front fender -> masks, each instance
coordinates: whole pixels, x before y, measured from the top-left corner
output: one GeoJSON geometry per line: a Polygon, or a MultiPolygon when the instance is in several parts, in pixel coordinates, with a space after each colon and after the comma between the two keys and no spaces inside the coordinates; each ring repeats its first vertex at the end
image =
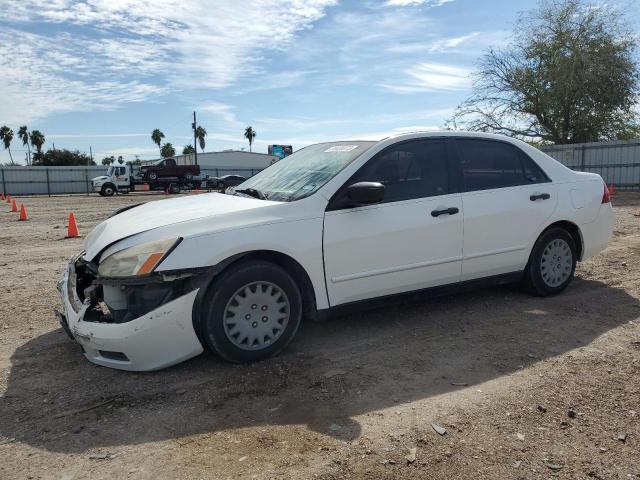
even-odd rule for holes
{"type": "Polygon", "coordinates": [[[324,273],[322,253],[322,232],[323,224],[322,217],[308,219],[273,223],[202,234],[191,237],[185,237],[175,250],[158,267],[157,272],[214,266],[248,252],[269,251],[280,253],[291,258],[301,265],[310,279],[316,295],[316,304],[318,309],[328,308],[328,302],[324,280],[324,273]]]}

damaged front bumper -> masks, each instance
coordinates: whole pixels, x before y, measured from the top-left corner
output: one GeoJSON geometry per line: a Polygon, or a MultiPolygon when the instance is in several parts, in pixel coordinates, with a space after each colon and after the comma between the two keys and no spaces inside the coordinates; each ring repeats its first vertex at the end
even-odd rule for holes
{"type": "Polygon", "coordinates": [[[145,286],[120,285],[116,282],[105,285],[87,279],[86,273],[78,274],[79,257],[73,257],[58,283],[58,289],[64,308],[64,314],[58,313],[62,326],[69,335],[82,346],[86,358],[96,364],[123,370],[138,371],[156,370],[173,365],[202,353],[203,347],[194,329],[192,318],[197,295],[201,287],[194,281],[174,280],[179,287],[174,287],[171,282],[158,282],[149,289],[145,286]],[[148,293],[160,296],[151,303],[145,297],[148,293]]]}

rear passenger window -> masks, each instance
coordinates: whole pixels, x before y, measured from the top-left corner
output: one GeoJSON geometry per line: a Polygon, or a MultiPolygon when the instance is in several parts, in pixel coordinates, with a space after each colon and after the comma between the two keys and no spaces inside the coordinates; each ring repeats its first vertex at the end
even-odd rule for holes
{"type": "Polygon", "coordinates": [[[515,146],[506,143],[487,140],[465,139],[457,139],[458,150],[461,158],[461,164],[465,191],[474,191],[545,182],[547,178],[537,165],[515,146]]]}
{"type": "Polygon", "coordinates": [[[369,161],[348,183],[351,184],[364,181],[379,182],[385,185],[385,194],[384,203],[441,195],[449,192],[449,185],[447,163],[446,145],[444,140],[427,140],[407,142],[391,147],[369,161]]]}
{"type": "Polygon", "coordinates": [[[525,177],[528,183],[541,183],[548,182],[549,179],[544,173],[538,165],[525,154],[521,151],[521,157],[523,164],[525,177]]]}

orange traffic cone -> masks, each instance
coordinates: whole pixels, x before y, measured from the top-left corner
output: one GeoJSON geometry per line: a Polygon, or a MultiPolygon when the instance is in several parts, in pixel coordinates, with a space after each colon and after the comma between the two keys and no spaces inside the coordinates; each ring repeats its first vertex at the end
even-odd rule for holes
{"type": "Polygon", "coordinates": [[[6,203],[11,203],[11,200],[9,195],[7,194],[5,198],[6,203]]]}
{"type": "Polygon", "coordinates": [[[19,221],[25,221],[28,219],[26,209],[24,205],[25,204],[21,204],[20,210],[19,221]]]}
{"type": "Polygon", "coordinates": [[[608,188],[609,192],[609,195],[613,197],[615,193],[614,185],[612,182],[608,188]]]}
{"type": "Polygon", "coordinates": [[[72,211],[69,215],[68,224],[68,231],[66,239],[67,238],[73,238],[78,237],[80,236],[76,222],[75,214],[72,211]]]}
{"type": "Polygon", "coordinates": [[[12,207],[11,208],[11,212],[18,212],[17,204],[16,203],[15,199],[12,199],[12,204],[11,202],[12,207]]]}
{"type": "Polygon", "coordinates": [[[4,194],[0,194],[0,201],[4,201],[5,199],[5,198],[4,194]]]}

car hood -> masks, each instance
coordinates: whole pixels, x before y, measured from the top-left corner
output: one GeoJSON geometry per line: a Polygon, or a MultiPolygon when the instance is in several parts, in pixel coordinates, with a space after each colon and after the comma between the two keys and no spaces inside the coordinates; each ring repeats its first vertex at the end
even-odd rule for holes
{"type": "Polygon", "coordinates": [[[261,209],[282,203],[251,198],[214,193],[207,193],[145,203],[117,214],[97,225],[87,237],[85,243],[85,259],[92,260],[107,247],[118,241],[137,234],[158,228],[185,222],[185,234],[189,231],[188,223],[207,218],[207,224],[211,229],[224,228],[223,222],[228,222],[227,218],[241,216],[256,209],[261,209]]]}

